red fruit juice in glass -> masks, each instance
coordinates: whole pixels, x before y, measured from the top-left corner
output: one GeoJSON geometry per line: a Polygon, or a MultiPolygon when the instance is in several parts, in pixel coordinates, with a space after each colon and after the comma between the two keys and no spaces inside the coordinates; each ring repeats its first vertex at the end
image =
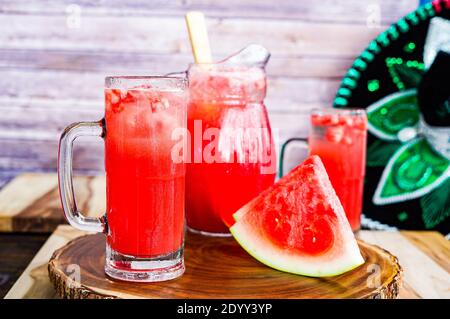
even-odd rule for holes
{"type": "Polygon", "coordinates": [[[333,186],[343,206],[350,224],[354,231],[359,230],[361,217],[365,168],[367,129],[367,119],[365,111],[361,110],[318,110],[311,113],[311,130],[308,141],[311,155],[318,155],[323,162],[333,186]]]}
{"type": "Polygon", "coordinates": [[[170,280],[181,276],[184,272],[184,254],[183,249],[185,221],[185,153],[187,142],[187,79],[183,76],[119,76],[105,78],[105,118],[99,121],[71,123],[63,132],[60,139],[58,154],[58,175],[60,196],[64,214],[67,220],[72,226],[81,230],[106,234],[105,274],[115,279],[137,282],[150,282],[170,280]],[[102,217],[87,217],[80,211],[75,199],[72,178],[73,146],[76,139],[81,136],[94,136],[103,138],[105,142],[105,158],[107,211],[102,217]]]}
{"type": "MultiPolygon", "coordinates": [[[[171,151],[176,142],[170,137],[174,129],[186,127],[186,111],[187,95],[182,91],[172,91],[150,86],[138,86],[129,89],[114,88],[105,90],[106,106],[105,117],[106,127],[105,150],[105,163],[107,182],[107,216],[109,231],[107,239],[110,248],[117,253],[145,258],[169,254],[179,250],[182,245],[184,233],[185,179],[185,163],[175,163],[171,157],[171,151]]],[[[150,83],[158,86],[158,78],[150,83]]]]}
{"type": "Polygon", "coordinates": [[[186,171],[186,216],[189,229],[211,235],[229,235],[228,227],[234,223],[232,215],[242,206],[274,182],[276,167],[275,154],[267,112],[263,102],[266,92],[266,78],[263,66],[245,66],[212,64],[210,65],[192,65],[189,70],[189,81],[190,103],[188,109],[188,129],[190,133],[192,149],[191,158],[186,171]]]}

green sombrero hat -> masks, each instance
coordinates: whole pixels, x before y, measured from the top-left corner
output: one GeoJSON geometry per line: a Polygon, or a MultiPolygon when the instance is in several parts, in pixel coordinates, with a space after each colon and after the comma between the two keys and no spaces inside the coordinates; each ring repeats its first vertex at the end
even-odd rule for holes
{"type": "Polygon", "coordinates": [[[363,227],[382,229],[435,229],[447,235],[450,231],[450,100],[450,62],[450,0],[440,0],[422,6],[398,21],[372,41],[355,61],[343,79],[334,101],[334,108],[366,108],[369,122],[369,134],[367,150],[363,227]]]}

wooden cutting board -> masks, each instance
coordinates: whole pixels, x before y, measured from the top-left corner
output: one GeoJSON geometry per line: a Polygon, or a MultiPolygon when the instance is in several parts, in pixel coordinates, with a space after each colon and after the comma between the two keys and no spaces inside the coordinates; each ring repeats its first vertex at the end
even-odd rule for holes
{"type": "MultiPolygon", "coordinates": [[[[408,231],[392,232],[361,231],[358,237],[366,242],[375,244],[388,250],[397,257],[403,269],[403,282],[399,294],[399,298],[450,298],[450,244],[441,234],[434,232],[414,232],[408,231]]],[[[35,257],[22,275],[4,298],[54,298],[58,297],[48,275],[48,262],[56,250],[64,246],[73,239],[79,238],[87,234],[68,226],[59,226],[35,257]]],[[[80,275],[83,279],[84,269],[80,266],[80,275]]],[[[71,272],[77,269],[73,267],[65,270],[71,272]]],[[[364,269],[373,273],[374,269],[364,269]]],[[[81,258],[77,263],[82,265],[81,258]]]]}
{"type": "MultiPolygon", "coordinates": [[[[17,176],[0,190],[0,232],[29,232],[50,233],[54,231],[58,225],[65,223],[60,201],[59,196],[57,174],[26,173],[17,176]]],[[[74,178],[74,185],[76,196],[78,206],[85,215],[98,217],[104,214],[105,210],[106,197],[105,192],[105,176],[78,176],[74,178]]]]}
{"type": "Polygon", "coordinates": [[[391,299],[396,298],[401,285],[402,271],[396,258],[383,249],[360,241],[359,246],[366,263],[342,275],[325,278],[314,278],[284,273],[265,266],[253,258],[239,246],[233,238],[206,237],[188,232],[186,237],[185,250],[186,271],[181,277],[166,282],[146,283],[133,283],[109,279],[104,273],[105,255],[105,236],[99,234],[82,236],[71,241],[53,254],[48,266],[50,279],[59,297],[75,299],[134,298],[195,299],[216,298],[227,299],[302,298],[309,299],[340,298],[391,299]]]}

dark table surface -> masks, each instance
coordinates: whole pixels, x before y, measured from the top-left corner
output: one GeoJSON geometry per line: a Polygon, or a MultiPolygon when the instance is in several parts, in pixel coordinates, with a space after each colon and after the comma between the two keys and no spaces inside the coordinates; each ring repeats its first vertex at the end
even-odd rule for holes
{"type": "Polygon", "coordinates": [[[14,233],[10,234],[2,233],[0,236],[0,298],[3,298],[19,277],[47,239],[50,234],[16,234],[14,233]]]}

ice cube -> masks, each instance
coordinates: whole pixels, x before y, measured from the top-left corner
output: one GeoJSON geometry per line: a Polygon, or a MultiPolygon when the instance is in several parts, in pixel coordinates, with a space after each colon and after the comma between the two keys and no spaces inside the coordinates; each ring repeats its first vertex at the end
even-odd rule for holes
{"type": "Polygon", "coordinates": [[[344,139],[344,142],[349,145],[352,145],[353,143],[353,141],[351,137],[350,136],[346,136],[344,139]]]}
{"type": "Polygon", "coordinates": [[[328,127],[326,132],[325,137],[328,141],[334,143],[338,143],[343,139],[344,135],[344,127],[342,126],[330,126],[332,127],[328,127]]]}
{"type": "Polygon", "coordinates": [[[161,102],[155,102],[151,104],[152,108],[153,113],[154,112],[158,112],[163,110],[164,108],[164,107],[161,102]]]}
{"type": "Polygon", "coordinates": [[[163,104],[164,108],[165,109],[169,108],[170,105],[168,99],[163,97],[162,99],[161,97],[161,103],[163,104]]]}
{"type": "Polygon", "coordinates": [[[250,44],[238,52],[230,56],[220,63],[227,64],[233,64],[249,66],[265,66],[270,58],[270,53],[267,49],[260,45],[256,44],[250,44]]]}
{"type": "Polygon", "coordinates": [[[120,92],[120,97],[123,101],[124,100],[127,98],[128,92],[126,89],[121,89],[120,92]]]}
{"type": "Polygon", "coordinates": [[[352,127],[354,123],[354,121],[352,117],[349,116],[344,118],[344,123],[345,123],[347,127],[352,127]]]}
{"type": "Polygon", "coordinates": [[[117,90],[111,90],[109,91],[110,96],[110,100],[111,104],[118,104],[121,100],[120,92],[117,92],[117,90]]]}

